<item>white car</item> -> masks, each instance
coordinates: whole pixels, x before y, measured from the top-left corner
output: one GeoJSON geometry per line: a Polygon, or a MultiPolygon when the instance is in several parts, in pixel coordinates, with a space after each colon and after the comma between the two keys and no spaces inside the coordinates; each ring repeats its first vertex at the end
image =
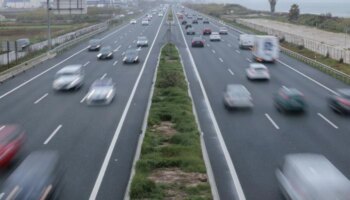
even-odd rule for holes
{"type": "Polygon", "coordinates": [[[217,32],[212,32],[209,38],[211,42],[212,41],[221,41],[221,37],[219,33],[217,32]]]}
{"type": "Polygon", "coordinates": [[[70,65],[63,68],[56,73],[55,78],[52,85],[54,90],[61,91],[80,89],[83,84],[84,78],[84,72],[83,67],[80,63],[75,65],[70,65]]]}
{"type": "Polygon", "coordinates": [[[141,23],[141,24],[145,26],[149,25],[149,21],[147,19],[143,19],[141,23]]]}
{"type": "Polygon", "coordinates": [[[159,13],[158,15],[159,17],[163,17],[163,13],[159,13]]]}
{"type": "Polygon", "coordinates": [[[99,79],[93,82],[86,97],[86,103],[89,105],[105,104],[104,105],[111,103],[114,98],[116,92],[115,89],[115,84],[112,80],[111,78],[102,78],[104,79],[99,79]]]}
{"type": "Polygon", "coordinates": [[[257,63],[253,63],[251,64],[250,64],[249,68],[246,69],[246,74],[248,79],[251,80],[269,80],[270,78],[269,70],[268,69],[265,65],[257,63]]]}
{"type": "Polygon", "coordinates": [[[226,86],[226,89],[224,93],[224,104],[227,109],[240,108],[248,108],[248,109],[253,107],[252,98],[250,93],[245,86],[238,84],[230,84],[226,86]]]}
{"type": "Polygon", "coordinates": [[[132,24],[136,24],[138,22],[134,19],[133,19],[129,22],[132,24]]]}

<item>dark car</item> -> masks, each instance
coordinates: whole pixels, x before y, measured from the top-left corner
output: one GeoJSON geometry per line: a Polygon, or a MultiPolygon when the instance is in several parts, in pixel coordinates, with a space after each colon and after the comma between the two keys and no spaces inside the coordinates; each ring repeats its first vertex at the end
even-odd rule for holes
{"type": "Polygon", "coordinates": [[[181,23],[182,25],[186,25],[187,23],[186,19],[185,21],[184,19],[181,23]]]}
{"type": "Polygon", "coordinates": [[[99,51],[101,46],[101,41],[98,39],[93,39],[89,41],[89,45],[88,50],[91,51],[99,51]]]}
{"type": "Polygon", "coordinates": [[[111,47],[109,46],[108,46],[101,48],[101,50],[100,52],[97,56],[98,59],[112,59],[113,57],[113,52],[111,47]]]}
{"type": "Polygon", "coordinates": [[[335,112],[343,114],[350,114],[350,89],[339,89],[336,91],[337,93],[330,96],[328,101],[329,103],[329,105],[335,112]]]}
{"type": "Polygon", "coordinates": [[[139,54],[137,49],[128,49],[125,53],[125,55],[123,59],[123,62],[126,64],[134,63],[138,63],[139,61],[139,54]]]}
{"type": "Polygon", "coordinates": [[[209,24],[209,20],[208,19],[204,19],[203,22],[203,24],[209,24]]]}
{"type": "Polygon", "coordinates": [[[0,166],[2,167],[6,167],[14,158],[22,146],[24,142],[25,138],[25,131],[18,125],[0,125],[0,166]]]}
{"type": "Polygon", "coordinates": [[[59,158],[57,153],[52,151],[40,151],[32,153],[16,168],[3,185],[1,191],[1,199],[22,200],[39,200],[58,199],[61,184],[60,184],[63,171],[60,167],[59,162],[59,158]]]}
{"type": "Polygon", "coordinates": [[[189,35],[195,35],[195,30],[193,28],[189,28],[186,30],[186,34],[189,35]]]}
{"type": "Polygon", "coordinates": [[[195,37],[193,38],[191,43],[192,47],[204,47],[204,40],[200,37],[195,37]]]}
{"type": "Polygon", "coordinates": [[[278,111],[283,112],[283,111],[292,112],[301,112],[305,111],[307,105],[306,104],[304,96],[300,91],[294,88],[292,88],[282,87],[275,96],[274,99],[274,103],[278,111]]]}
{"type": "Polygon", "coordinates": [[[203,17],[199,16],[198,15],[197,20],[203,20],[203,17]]]}
{"type": "Polygon", "coordinates": [[[205,28],[203,31],[203,35],[211,35],[212,32],[210,28],[205,28]]]}
{"type": "Polygon", "coordinates": [[[185,29],[192,28],[192,25],[191,24],[187,24],[185,27],[185,29]]]}
{"type": "Polygon", "coordinates": [[[193,19],[192,24],[198,24],[198,20],[194,20],[193,19]]]}

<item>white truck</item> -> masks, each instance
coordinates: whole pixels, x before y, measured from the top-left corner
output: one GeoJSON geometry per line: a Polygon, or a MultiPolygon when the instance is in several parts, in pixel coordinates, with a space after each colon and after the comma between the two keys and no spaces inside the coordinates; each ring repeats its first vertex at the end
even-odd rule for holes
{"type": "Polygon", "coordinates": [[[277,37],[273,36],[255,36],[254,45],[252,51],[253,57],[255,61],[262,62],[274,62],[278,59],[279,55],[279,41],[277,37]]]}
{"type": "Polygon", "coordinates": [[[253,47],[254,45],[254,43],[255,35],[245,34],[241,34],[239,37],[239,48],[242,49],[249,49],[253,47]]]}

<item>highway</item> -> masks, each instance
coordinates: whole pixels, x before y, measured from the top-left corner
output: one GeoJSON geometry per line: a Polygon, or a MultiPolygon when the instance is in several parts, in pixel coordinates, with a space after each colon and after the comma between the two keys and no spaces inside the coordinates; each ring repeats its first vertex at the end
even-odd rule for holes
{"type": "MultiPolygon", "coordinates": [[[[274,171],[282,164],[284,156],[291,153],[317,153],[325,155],[343,174],[350,178],[350,172],[348,168],[350,162],[347,158],[349,153],[348,142],[350,138],[348,134],[350,130],[349,118],[335,114],[328,106],[326,99],[329,94],[333,93],[335,89],[349,87],[341,82],[315,69],[285,55],[281,54],[280,59],[274,64],[266,64],[270,70],[271,78],[270,82],[252,82],[247,79],[245,70],[252,61],[251,51],[239,50],[238,43],[239,32],[229,29],[229,35],[222,35],[222,42],[210,42],[208,36],[202,36],[206,41],[205,48],[191,48],[191,40],[193,36],[187,36],[183,25],[181,29],[182,33],[177,33],[178,45],[185,58],[187,53],[182,37],[184,36],[189,47],[190,54],[184,62],[190,84],[201,125],[206,126],[208,117],[202,117],[213,111],[211,118],[214,126],[203,130],[209,155],[218,149],[212,140],[220,140],[219,134],[221,134],[233,165],[235,173],[228,167],[230,160],[226,159],[227,166],[215,165],[217,158],[212,156],[210,157],[218,189],[221,199],[228,199],[232,197],[227,194],[229,189],[225,186],[227,182],[227,170],[231,170],[233,184],[236,191],[240,191],[240,185],[243,193],[233,194],[237,199],[283,199],[279,191],[274,171]],[[278,112],[273,104],[273,95],[283,86],[296,88],[303,92],[308,103],[307,112],[303,115],[286,115],[278,112]],[[225,109],[223,102],[223,92],[226,85],[233,83],[243,84],[252,94],[254,106],[251,111],[235,112],[230,112],[225,109]],[[202,95],[199,91],[201,83],[205,91],[202,95]],[[207,95],[209,105],[202,105],[207,95]],[[219,129],[214,131],[216,121],[219,129]],[[194,72],[198,70],[199,80],[194,72]],[[239,182],[233,180],[236,174],[239,182]],[[193,58],[193,62],[189,61],[193,58]]],[[[198,35],[205,28],[210,28],[214,31],[219,31],[219,27],[224,26],[211,18],[210,24],[203,24],[200,20],[198,25],[192,24],[198,35]]],[[[200,14],[194,11],[185,9],[190,14],[200,14]]],[[[222,141],[219,145],[224,149],[222,141]]],[[[177,20],[177,27],[181,26],[177,20]]],[[[192,19],[186,20],[191,23],[192,19]]],[[[224,150],[220,152],[225,155],[224,150]]]]}
{"type": "MultiPolygon", "coordinates": [[[[164,42],[165,27],[164,29],[165,17],[154,16],[149,26],[141,26],[141,17],[135,25],[129,23],[112,29],[94,37],[102,39],[102,46],[110,45],[114,51],[114,60],[97,60],[97,52],[87,52],[88,41],[79,44],[59,55],[12,79],[7,81],[0,86],[0,124],[21,124],[27,132],[27,139],[14,166],[35,150],[54,150],[59,153],[65,172],[63,180],[64,184],[60,198],[68,200],[85,199],[123,199],[129,179],[135,152],[143,121],[150,92],[160,49],[164,42]],[[85,72],[85,81],[83,86],[79,91],[65,92],[55,92],[52,88],[52,83],[56,72],[63,67],[70,64],[83,64],[85,72]],[[90,107],[83,101],[92,82],[103,77],[111,77],[116,84],[116,96],[111,105],[106,106],[90,107]],[[139,55],[141,62],[134,65],[124,65],[122,59],[127,49],[136,48],[137,37],[143,35],[149,39],[149,47],[140,49],[139,55]]],[[[1,173],[0,179],[2,184],[14,167],[10,167],[1,173]]]]}
{"type": "MultiPolygon", "coordinates": [[[[15,163],[10,167],[0,172],[0,184],[4,182],[15,166],[30,153],[37,150],[54,150],[58,152],[65,170],[61,199],[69,200],[86,199],[123,199],[126,191],[138,142],[144,120],[154,76],[161,47],[169,40],[177,45],[181,56],[195,109],[203,135],[215,181],[220,199],[251,200],[276,200],[283,199],[279,191],[274,171],[282,164],[284,156],[291,153],[317,153],[325,155],[345,176],[350,177],[350,165],[348,144],[350,140],[350,128],[349,117],[337,115],[327,105],[326,98],[338,88],[349,87],[343,83],[301,62],[282,54],[276,64],[266,64],[270,71],[271,80],[267,82],[252,82],[247,79],[245,71],[252,61],[251,51],[238,49],[238,32],[229,28],[229,35],[223,35],[221,42],[210,42],[208,36],[202,36],[206,40],[204,48],[191,48],[192,36],[188,36],[177,18],[171,26],[171,32],[168,36],[167,14],[163,17],[153,16],[149,26],[142,26],[140,17],[135,25],[127,23],[94,37],[102,39],[102,46],[110,45],[114,51],[114,59],[101,61],[96,58],[97,52],[87,52],[87,41],[81,43],[32,69],[9,80],[0,85],[0,124],[21,124],[27,132],[27,139],[15,163]],[[273,104],[273,95],[283,86],[296,88],[303,92],[308,103],[307,112],[302,115],[288,115],[278,112],[273,104]],[[70,64],[83,64],[85,71],[85,82],[81,90],[69,92],[56,92],[51,88],[56,71],[70,64]],[[223,94],[226,84],[237,83],[245,85],[252,95],[254,106],[251,111],[229,112],[223,105],[223,94]],[[116,97],[110,105],[93,107],[87,106],[84,100],[92,82],[103,77],[111,77],[116,83],[116,97]],[[137,37],[143,35],[149,39],[149,46],[140,49],[139,55],[141,62],[133,65],[124,65],[121,60],[127,49],[136,48],[137,37]]],[[[210,24],[192,24],[198,35],[206,26],[217,32],[221,26],[220,22],[210,19],[210,24]]],[[[177,6],[173,6],[173,14],[180,11],[177,6]]],[[[199,13],[186,9],[190,14],[199,13]]]]}

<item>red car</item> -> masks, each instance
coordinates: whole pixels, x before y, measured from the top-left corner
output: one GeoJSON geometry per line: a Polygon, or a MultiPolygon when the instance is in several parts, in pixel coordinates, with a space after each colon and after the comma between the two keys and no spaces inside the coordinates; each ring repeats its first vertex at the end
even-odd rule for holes
{"type": "Polygon", "coordinates": [[[7,166],[12,160],[16,155],[20,149],[24,141],[25,137],[25,133],[23,129],[18,125],[0,125],[0,166],[3,167],[7,166]]]}
{"type": "Polygon", "coordinates": [[[203,31],[203,35],[211,35],[212,31],[210,28],[205,28],[203,31]]]}

